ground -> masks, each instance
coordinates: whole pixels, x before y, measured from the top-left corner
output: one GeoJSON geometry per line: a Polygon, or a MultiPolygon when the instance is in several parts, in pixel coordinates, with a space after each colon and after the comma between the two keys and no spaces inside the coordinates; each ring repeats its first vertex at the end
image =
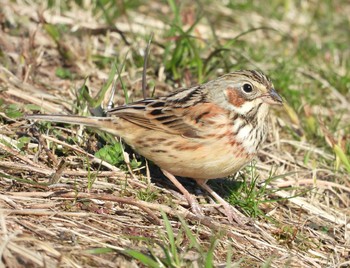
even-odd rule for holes
{"type": "Polygon", "coordinates": [[[262,1],[102,1],[16,1],[2,0],[0,14],[0,248],[2,267],[234,267],[350,267],[350,261],[350,47],[350,4],[346,1],[270,1],[268,5],[262,1]],[[28,121],[23,116],[31,113],[88,115],[102,113],[97,107],[107,108],[113,83],[117,87],[113,101],[115,106],[152,96],[162,96],[179,88],[205,82],[222,74],[239,69],[258,69],[269,75],[285,101],[284,106],[271,111],[268,139],[254,161],[237,174],[208,183],[223,197],[250,219],[245,225],[229,223],[222,210],[209,196],[193,183],[183,180],[184,184],[198,199],[207,217],[203,221],[192,214],[185,199],[157,168],[115,138],[100,131],[80,126],[28,121]],[[142,90],[143,70],[146,75],[146,87],[142,90]],[[146,70],[143,64],[148,58],[146,70]]]}

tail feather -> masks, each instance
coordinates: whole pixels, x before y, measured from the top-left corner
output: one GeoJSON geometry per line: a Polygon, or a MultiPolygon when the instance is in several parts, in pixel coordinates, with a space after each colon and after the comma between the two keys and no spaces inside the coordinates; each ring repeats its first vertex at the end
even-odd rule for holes
{"type": "Polygon", "coordinates": [[[91,117],[64,115],[26,115],[25,118],[29,120],[36,120],[53,122],[60,123],[83,125],[100,129],[119,136],[118,126],[116,118],[106,117],[91,117]]]}

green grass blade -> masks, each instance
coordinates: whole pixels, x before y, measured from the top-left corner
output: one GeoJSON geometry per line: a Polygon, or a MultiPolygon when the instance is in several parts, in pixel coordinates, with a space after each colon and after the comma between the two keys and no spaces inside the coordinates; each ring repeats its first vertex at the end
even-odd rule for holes
{"type": "Polygon", "coordinates": [[[213,238],[211,242],[210,247],[207,253],[205,261],[205,268],[211,268],[213,267],[214,259],[214,251],[216,246],[218,242],[219,241],[215,238],[213,238]]]}
{"type": "Polygon", "coordinates": [[[148,266],[146,267],[157,268],[162,267],[160,264],[148,256],[138,251],[129,249],[131,250],[126,250],[123,252],[135,259],[141,262],[142,264],[148,266]]]}
{"type": "Polygon", "coordinates": [[[171,252],[173,259],[175,263],[179,263],[179,256],[178,256],[176,244],[174,235],[172,227],[168,218],[166,214],[162,211],[161,213],[163,218],[169,241],[171,252]]]}
{"type": "Polygon", "coordinates": [[[334,144],[333,149],[336,155],[340,160],[343,164],[348,172],[350,173],[350,164],[349,160],[342,149],[336,144],[334,144]]]}

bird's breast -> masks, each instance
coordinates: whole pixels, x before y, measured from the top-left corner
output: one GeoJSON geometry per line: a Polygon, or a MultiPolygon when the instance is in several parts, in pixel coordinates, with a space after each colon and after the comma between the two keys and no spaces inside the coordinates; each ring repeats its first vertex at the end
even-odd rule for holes
{"type": "Polygon", "coordinates": [[[189,138],[163,133],[157,136],[150,132],[149,135],[145,135],[133,143],[135,150],[148,159],[152,161],[161,168],[168,171],[174,175],[199,179],[210,179],[226,177],[238,171],[241,167],[249,162],[255,156],[255,152],[248,152],[242,142],[232,137],[232,130],[224,127],[213,132],[207,136],[199,138],[189,138]]]}

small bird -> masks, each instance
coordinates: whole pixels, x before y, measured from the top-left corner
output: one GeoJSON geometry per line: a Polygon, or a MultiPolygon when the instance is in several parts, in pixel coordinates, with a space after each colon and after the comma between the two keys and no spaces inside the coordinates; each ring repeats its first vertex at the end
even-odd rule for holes
{"type": "Polygon", "coordinates": [[[268,128],[267,118],[270,105],[282,104],[282,98],[275,90],[270,79],[261,72],[253,70],[241,70],[224,75],[207,83],[176,91],[166,96],[155,99],[146,99],[107,110],[107,117],[88,117],[65,115],[27,115],[26,119],[32,119],[74,124],[79,124],[97,128],[120,137],[137,152],[155,163],[183,194],[195,214],[202,217],[203,213],[196,199],[182,185],[174,176],[179,176],[193,179],[204,189],[210,193],[223,207],[230,222],[234,221],[241,223],[239,212],[223,199],[206,184],[209,179],[223,178],[236,172],[249,162],[256,156],[261,144],[265,141],[268,128]]]}

